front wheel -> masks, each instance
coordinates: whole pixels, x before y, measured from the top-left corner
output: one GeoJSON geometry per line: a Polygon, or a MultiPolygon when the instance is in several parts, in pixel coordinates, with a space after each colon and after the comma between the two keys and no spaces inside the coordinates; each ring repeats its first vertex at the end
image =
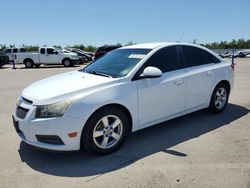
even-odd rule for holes
{"type": "Polygon", "coordinates": [[[219,113],[223,111],[226,107],[228,102],[229,94],[229,89],[227,85],[222,83],[221,83],[217,85],[213,92],[210,103],[209,108],[210,112],[215,113],[219,113]]]}
{"type": "Polygon", "coordinates": [[[70,59],[66,59],[64,61],[63,59],[63,64],[66,68],[67,67],[73,66],[73,64],[71,60],[70,59]]]}
{"type": "Polygon", "coordinates": [[[95,154],[102,155],[107,154],[112,152],[120,146],[124,140],[128,132],[129,121],[124,112],[120,109],[116,107],[109,107],[99,110],[93,114],[87,122],[84,128],[82,136],[82,143],[87,150],[95,154]]]}

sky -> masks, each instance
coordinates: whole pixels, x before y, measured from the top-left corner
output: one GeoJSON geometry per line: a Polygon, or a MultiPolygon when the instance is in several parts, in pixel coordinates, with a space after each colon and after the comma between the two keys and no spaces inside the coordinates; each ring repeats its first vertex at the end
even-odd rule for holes
{"type": "Polygon", "coordinates": [[[60,45],[64,47],[69,45],[78,44],[91,45],[98,46],[106,44],[114,44],[118,43],[125,44],[131,41],[138,43],[178,41],[191,42],[195,39],[199,43],[206,43],[243,38],[250,39],[250,0],[96,0],[92,1],[80,0],[13,0],[9,1],[5,0],[0,0],[0,5],[1,9],[0,14],[1,18],[0,31],[0,44],[21,46],[22,44],[29,45],[60,45]]]}

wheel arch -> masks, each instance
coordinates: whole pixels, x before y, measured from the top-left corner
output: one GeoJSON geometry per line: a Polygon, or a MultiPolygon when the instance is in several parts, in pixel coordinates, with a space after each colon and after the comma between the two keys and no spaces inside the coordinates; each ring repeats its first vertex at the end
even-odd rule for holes
{"type": "Polygon", "coordinates": [[[30,61],[33,63],[34,63],[33,59],[29,58],[25,58],[23,61],[23,63],[27,63],[25,62],[30,61]]]}
{"type": "MultiPolygon", "coordinates": [[[[103,109],[110,107],[116,107],[120,108],[124,112],[127,117],[129,121],[129,128],[128,126],[129,131],[127,132],[131,133],[132,131],[133,125],[133,121],[132,116],[129,110],[124,105],[116,103],[109,103],[111,104],[107,104],[102,106],[97,109],[90,115],[85,123],[86,125],[87,123],[91,118],[94,114],[103,109]]],[[[80,148],[84,147],[83,146],[82,139],[85,126],[84,125],[81,132],[80,143],[80,148]]]]}
{"type": "Polygon", "coordinates": [[[93,115],[94,114],[101,110],[105,108],[112,107],[117,107],[121,109],[127,117],[129,121],[129,132],[133,131],[132,130],[132,125],[133,123],[132,116],[129,110],[124,105],[117,103],[109,103],[111,104],[107,104],[100,107],[93,112],[88,118],[86,122],[90,119],[93,115]]]}
{"type": "Polygon", "coordinates": [[[220,81],[214,86],[213,90],[213,92],[215,88],[220,84],[225,84],[227,87],[230,94],[231,89],[231,85],[229,81],[227,80],[222,80],[220,81]]]}
{"type": "Polygon", "coordinates": [[[227,94],[230,94],[231,86],[230,82],[228,80],[224,79],[219,81],[213,86],[213,87],[211,91],[209,100],[208,101],[208,105],[207,103],[208,107],[210,105],[213,94],[214,91],[216,87],[220,84],[225,84],[228,88],[229,93],[227,94]]]}
{"type": "Polygon", "coordinates": [[[71,63],[72,61],[69,57],[65,57],[63,58],[61,63],[63,64],[65,60],[69,60],[71,63]]]}

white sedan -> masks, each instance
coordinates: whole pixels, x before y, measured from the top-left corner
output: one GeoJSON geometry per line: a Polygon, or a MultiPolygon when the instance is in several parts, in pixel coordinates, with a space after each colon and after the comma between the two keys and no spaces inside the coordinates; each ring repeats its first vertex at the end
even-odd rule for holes
{"type": "Polygon", "coordinates": [[[151,43],[124,47],[114,50],[81,70],[58,75],[37,82],[24,89],[19,99],[16,110],[13,115],[13,122],[17,132],[23,141],[33,146],[45,149],[62,151],[79,150],[82,146],[94,154],[107,154],[118,148],[125,139],[128,133],[189,113],[208,107],[212,113],[221,113],[226,107],[230,91],[233,85],[233,74],[234,66],[227,62],[211,51],[201,46],[182,43],[151,43]]]}

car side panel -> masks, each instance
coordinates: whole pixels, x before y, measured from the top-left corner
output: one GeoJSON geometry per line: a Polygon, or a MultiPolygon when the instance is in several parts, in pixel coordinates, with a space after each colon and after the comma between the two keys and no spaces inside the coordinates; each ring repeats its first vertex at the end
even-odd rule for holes
{"type": "Polygon", "coordinates": [[[207,102],[210,98],[210,91],[211,91],[215,73],[214,70],[213,63],[209,64],[187,68],[186,69],[186,89],[185,106],[185,110],[191,109],[200,106],[202,106],[207,103],[207,102]]]}
{"type": "Polygon", "coordinates": [[[93,93],[89,93],[87,96],[83,97],[68,109],[67,114],[69,116],[74,117],[72,118],[77,118],[81,117],[83,122],[82,127],[83,128],[85,123],[94,112],[100,108],[107,105],[114,104],[118,104],[123,106],[130,112],[132,119],[132,131],[139,128],[137,128],[138,124],[137,117],[138,112],[137,111],[137,84],[138,83],[129,81],[124,83],[114,85],[107,88],[100,89],[100,90],[93,93]]]}

